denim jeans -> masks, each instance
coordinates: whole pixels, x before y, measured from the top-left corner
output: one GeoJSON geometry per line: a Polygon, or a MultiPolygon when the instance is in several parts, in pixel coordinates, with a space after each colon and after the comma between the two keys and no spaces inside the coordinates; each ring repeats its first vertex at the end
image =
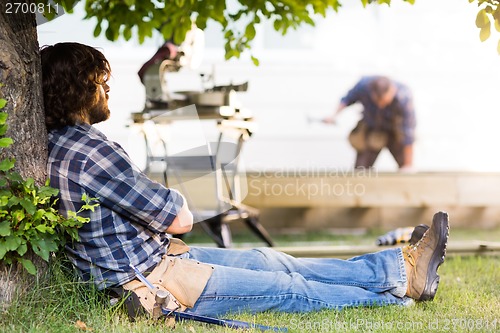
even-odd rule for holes
{"type": "Polygon", "coordinates": [[[323,309],[340,309],[348,307],[396,304],[407,304],[412,301],[405,296],[407,281],[404,261],[401,249],[390,249],[370,254],[362,255],[348,260],[319,258],[296,258],[269,248],[262,248],[251,250],[239,250],[197,247],[192,247],[190,251],[182,256],[199,261],[211,264],[215,267],[213,274],[195,306],[187,311],[200,315],[217,316],[230,312],[234,313],[245,311],[253,313],[269,310],[287,312],[305,312],[323,309]]]}

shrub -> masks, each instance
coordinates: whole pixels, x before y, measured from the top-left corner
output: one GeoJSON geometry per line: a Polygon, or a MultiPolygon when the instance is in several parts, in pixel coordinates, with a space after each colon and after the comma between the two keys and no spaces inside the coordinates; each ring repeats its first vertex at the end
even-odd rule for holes
{"type": "MultiPolygon", "coordinates": [[[[48,181],[41,187],[37,186],[32,178],[23,179],[21,175],[13,170],[16,160],[12,158],[4,158],[0,163],[0,260],[7,264],[18,262],[31,274],[35,275],[37,271],[33,262],[24,255],[31,249],[34,254],[48,262],[51,253],[61,251],[67,241],[78,240],[78,228],[90,220],[77,215],[85,210],[94,210],[96,200],[84,195],[82,196],[83,206],[78,212],[68,212],[68,217],[63,216],[56,210],[58,190],[50,187],[48,181]]],[[[6,122],[8,114],[0,111],[0,152],[13,144],[13,139],[4,136],[8,126],[6,122]]],[[[6,106],[6,100],[0,98],[0,110],[6,106]]]]}

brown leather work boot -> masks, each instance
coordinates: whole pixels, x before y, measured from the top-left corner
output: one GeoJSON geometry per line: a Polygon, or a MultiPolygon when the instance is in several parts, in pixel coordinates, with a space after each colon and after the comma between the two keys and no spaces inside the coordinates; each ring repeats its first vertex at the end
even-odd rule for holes
{"type": "Polygon", "coordinates": [[[407,270],[407,280],[408,286],[406,295],[418,301],[432,300],[436,293],[438,286],[440,277],[437,273],[437,269],[444,261],[449,233],[449,225],[448,214],[444,212],[439,212],[434,215],[431,227],[425,232],[420,240],[415,244],[410,244],[402,248],[407,270]]]}
{"type": "Polygon", "coordinates": [[[426,231],[430,228],[428,225],[424,224],[419,224],[419,225],[415,227],[411,235],[409,242],[410,245],[414,245],[422,238],[426,231]]]}

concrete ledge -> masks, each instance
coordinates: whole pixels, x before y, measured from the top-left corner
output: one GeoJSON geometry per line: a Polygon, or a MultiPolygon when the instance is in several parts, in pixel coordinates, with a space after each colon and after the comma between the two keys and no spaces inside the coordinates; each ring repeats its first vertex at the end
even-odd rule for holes
{"type": "MultiPolygon", "coordinates": [[[[465,172],[445,173],[418,173],[412,174],[390,173],[378,173],[374,171],[350,172],[345,173],[334,171],[296,173],[279,171],[246,172],[246,175],[248,193],[243,199],[244,203],[260,210],[260,222],[271,232],[288,228],[302,228],[310,230],[322,230],[326,228],[375,228],[387,229],[403,226],[412,226],[422,223],[430,223],[434,213],[439,210],[447,211],[450,215],[450,221],[453,227],[495,228],[500,226],[500,173],[469,173],[465,172]]],[[[202,178],[185,184],[184,188],[177,188],[182,191],[186,190],[199,207],[214,205],[214,183],[202,178]]],[[[234,223],[230,229],[246,228],[240,223],[234,223]]],[[[153,178],[161,182],[161,174],[152,174],[153,178]]]]}
{"type": "Polygon", "coordinates": [[[432,207],[441,206],[464,207],[488,207],[495,206],[500,207],[500,174],[494,173],[419,173],[411,174],[389,173],[378,173],[366,170],[356,173],[341,174],[337,172],[306,175],[277,172],[247,173],[248,187],[248,194],[243,201],[249,205],[261,208],[276,207],[432,207]]]}

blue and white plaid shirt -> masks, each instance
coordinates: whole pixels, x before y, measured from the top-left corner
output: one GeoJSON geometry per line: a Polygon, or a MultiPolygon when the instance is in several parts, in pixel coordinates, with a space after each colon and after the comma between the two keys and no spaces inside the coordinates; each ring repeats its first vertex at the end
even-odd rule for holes
{"type": "Polygon", "coordinates": [[[49,132],[49,149],[48,170],[51,186],[60,190],[59,210],[64,216],[69,211],[78,211],[82,206],[82,194],[86,193],[89,197],[98,199],[99,205],[94,212],[86,211],[81,215],[90,218],[90,222],[83,225],[79,230],[80,241],[67,245],[67,252],[74,265],[80,270],[85,280],[92,280],[100,289],[124,284],[136,276],[128,265],[132,264],[142,272],[156,265],[161,259],[169,242],[165,230],[170,226],[183,204],[183,198],[179,193],[151,180],[133,164],[124,150],[116,143],[109,141],[98,129],[86,124],[77,125],[49,132]]]}

